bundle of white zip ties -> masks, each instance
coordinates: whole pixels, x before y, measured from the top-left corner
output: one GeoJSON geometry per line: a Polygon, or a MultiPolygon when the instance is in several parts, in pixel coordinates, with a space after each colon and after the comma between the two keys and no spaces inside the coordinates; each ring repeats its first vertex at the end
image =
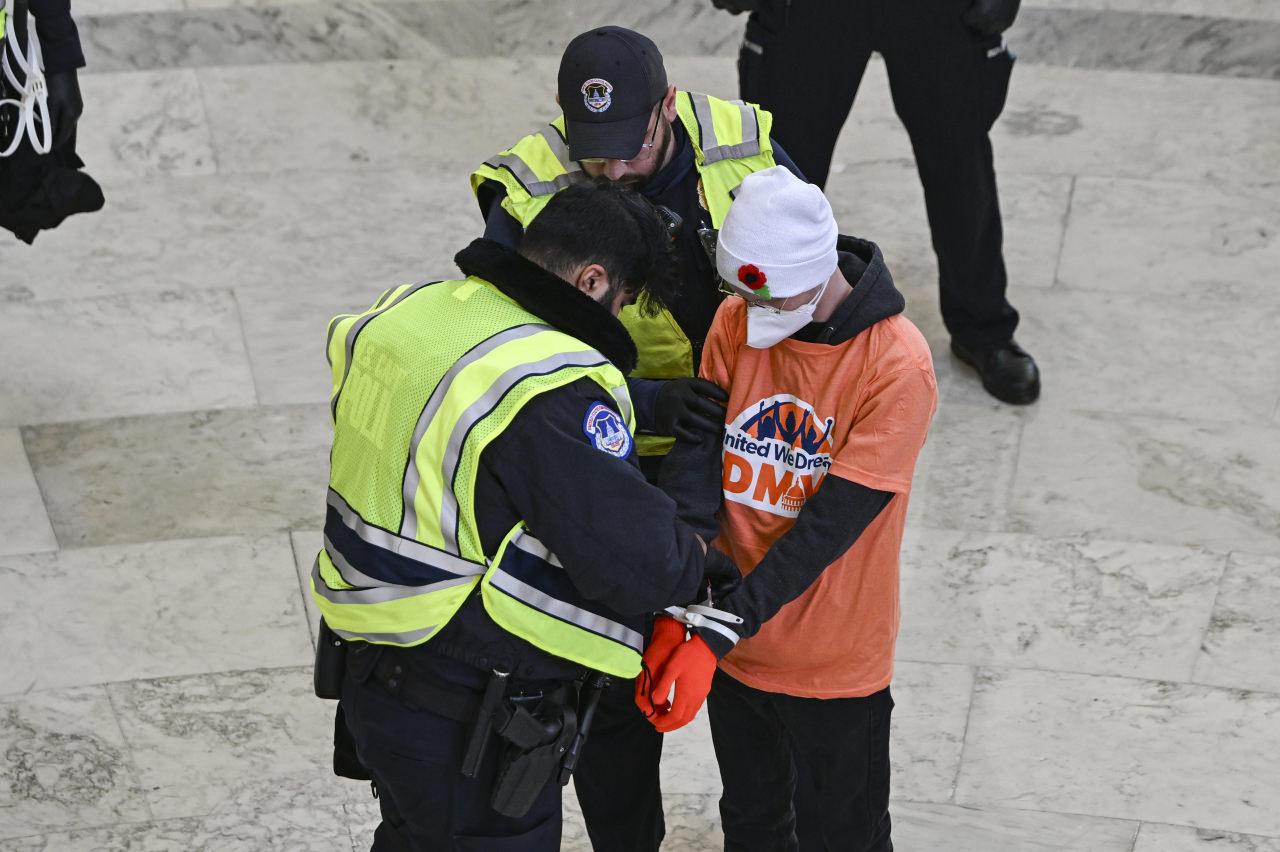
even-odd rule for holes
{"type": "Polygon", "coordinates": [[[16,111],[15,133],[6,149],[0,151],[0,157],[8,157],[16,151],[25,135],[30,139],[33,148],[39,154],[46,154],[52,149],[52,129],[48,109],[48,91],[43,69],[43,58],[38,38],[34,34],[33,28],[29,27],[27,51],[24,58],[16,37],[12,15],[4,15],[4,0],[0,0],[0,18],[3,22],[5,39],[0,40],[0,70],[8,84],[19,97],[0,99],[0,115],[8,108],[16,111]]]}

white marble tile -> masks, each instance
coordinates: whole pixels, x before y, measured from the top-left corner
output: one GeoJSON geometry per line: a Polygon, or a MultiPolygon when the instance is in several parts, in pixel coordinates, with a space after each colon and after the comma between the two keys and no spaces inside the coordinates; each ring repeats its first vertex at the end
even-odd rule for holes
{"type": "Polygon", "coordinates": [[[334,313],[368,306],[386,287],[424,277],[456,274],[452,256],[483,230],[482,220],[464,174],[440,175],[431,170],[399,169],[286,171],[270,175],[242,175],[130,181],[107,187],[114,201],[110,215],[81,217],[74,233],[60,228],[30,247],[0,243],[0,264],[18,280],[0,290],[0,303],[176,291],[235,288],[241,315],[249,328],[250,348],[263,371],[265,402],[297,393],[287,386],[291,369],[307,377],[295,381],[310,387],[326,374],[323,346],[325,323],[334,313]],[[303,348],[294,361],[271,367],[272,346],[303,348]],[[281,323],[295,323],[296,332],[259,334],[281,323]]]}
{"type": "Polygon", "coordinates": [[[0,556],[56,550],[58,546],[38,487],[31,470],[19,430],[11,428],[0,428],[0,504],[5,506],[6,510],[0,522],[0,556]]]}
{"type": "Polygon", "coordinates": [[[1245,835],[1221,830],[1165,825],[1147,822],[1142,825],[1132,852],[1280,852],[1280,838],[1245,835]]]}
{"type": "Polygon", "coordinates": [[[1249,284],[1219,283],[1185,287],[1170,284],[1162,294],[1062,290],[1024,293],[1020,304],[1023,320],[1017,335],[1038,358],[1044,389],[1039,409],[1084,409],[1175,418],[1212,419],[1222,423],[1268,423],[1280,394],[1280,338],[1273,331],[1280,326],[1280,294],[1256,277],[1249,284]]]}
{"type": "MultiPolygon", "coordinates": [[[[992,133],[998,179],[1016,173],[1264,183],[1277,180],[1280,158],[1280,104],[1273,81],[1046,67],[1020,63],[1014,71],[1007,104],[992,133]]],[[[887,159],[910,159],[912,150],[892,108],[883,63],[871,62],[850,117],[836,147],[835,161],[846,164],[887,159]]]]}
{"type": "Polygon", "coordinates": [[[1016,850],[1020,852],[1048,852],[1062,850],[1097,852],[1130,852],[1139,823],[1079,815],[1058,814],[997,808],[978,808],[940,804],[923,804],[911,802],[891,802],[894,847],[906,850],[945,850],[949,852],[994,852],[998,850],[1016,850]]]}
{"type": "MultiPolygon", "coordinates": [[[[204,91],[221,172],[259,173],[290,169],[324,169],[417,164],[452,177],[459,193],[469,193],[468,172],[486,158],[553,119],[556,60],[494,58],[439,61],[349,62],[199,69],[198,74],[204,91]],[[273,79],[273,86],[261,86],[264,74],[273,79]]],[[[433,207],[433,199],[422,199],[422,216],[433,207]]]]}
{"type": "Polygon", "coordinates": [[[1009,510],[1008,529],[1051,537],[1072,536],[1203,545],[1218,550],[1240,549],[1273,553],[1280,541],[1280,455],[1273,450],[1280,445],[1280,430],[1270,426],[1250,426],[1203,420],[1194,422],[1103,414],[1045,410],[1030,413],[1024,433],[1009,510]]]}
{"type": "Polygon", "coordinates": [[[95,72],[107,72],[220,65],[254,66],[275,62],[313,62],[424,57],[438,52],[379,8],[356,0],[345,2],[288,3],[281,5],[253,4],[220,8],[193,8],[89,18],[79,27],[88,68],[95,72]]]}
{"type": "MultiPolygon", "coordinates": [[[[1022,433],[1027,416],[1025,411],[982,398],[985,393],[975,379],[970,383],[966,375],[964,385],[948,392],[941,401],[917,464],[911,497],[911,516],[916,523],[932,528],[974,530],[1002,530],[1007,523],[1008,504],[1017,468],[1022,433]],[[952,400],[963,393],[973,398],[973,404],[952,400]]],[[[935,361],[947,363],[955,359],[948,353],[935,355],[935,361]]],[[[960,384],[961,377],[957,376],[953,386],[960,384]]]]}
{"type": "Polygon", "coordinates": [[[1207,633],[1192,676],[1196,682],[1231,687],[1261,690],[1280,693],[1280,660],[1276,657],[1280,647],[1280,557],[1274,555],[1255,555],[1237,552],[1229,556],[1207,633]]]}
{"type": "Polygon", "coordinates": [[[127,850],[131,852],[259,852],[266,849],[287,849],[296,852],[353,852],[342,806],[320,806],[279,812],[250,811],[243,813],[227,813],[198,818],[174,819],[44,835],[0,843],[0,852],[100,852],[104,850],[127,850]]]}
{"type": "Polygon", "coordinates": [[[1149,12],[1188,15],[1213,16],[1250,20],[1280,20],[1280,7],[1272,0],[1033,0],[1023,6],[1030,8],[1075,9],[1110,9],[1137,12],[1149,12]]]}
{"type": "Polygon", "coordinates": [[[331,432],[326,405],[227,410],[29,427],[23,432],[34,472],[47,499],[53,527],[63,545],[71,547],[229,534],[243,535],[321,525],[331,432]]]}
{"type": "Polygon", "coordinates": [[[899,660],[896,664],[891,690],[895,703],[892,719],[891,748],[891,784],[893,796],[920,801],[946,801],[951,798],[960,761],[975,672],[970,667],[899,660]]]}
{"type": "MultiPolygon", "coordinates": [[[[86,164],[85,171],[100,182],[147,175],[195,175],[215,173],[216,165],[200,87],[194,72],[187,70],[82,75],[80,82],[86,109],[78,125],[77,151],[86,164]]],[[[108,190],[105,211],[89,216],[72,218],[73,222],[110,215],[114,202],[108,190]]]]}
{"type": "Polygon", "coordinates": [[[6,756],[0,767],[0,838],[12,838],[74,828],[150,819],[151,814],[139,786],[128,747],[122,736],[109,697],[102,687],[89,687],[0,699],[0,752],[6,756]]]}
{"type": "MultiPolygon", "coordinates": [[[[1060,279],[1065,287],[1124,292],[1159,298],[1189,290],[1217,294],[1223,285],[1235,283],[1269,285],[1280,262],[1280,238],[1276,224],[1280,219],[1280,204],[1273,187],[1225,183],[1146,181],[1081,177],[1077,182],[1063,249],[1060,279]]],[[[1243,302],[1250,307],[1276,310],[1277,299],[1258,301],[1256,296],[1243,302]]],[[[1258,173],[1256,181],[1280,179],[1280,167],[1258,173]]],[[[1219,296],[1225,304],[1235,301],[1230,289],[1219,296]]]]}
{"type": "Polygon", "coordinates": [[[164,292],[153,295],[122,295],[86,300],[79,299],[30,304],[0,303],[0,339],[5,340],[5,356],[27,366],[22,371],[0,371],[0,424],[19,425],[254,404],[256,397],[237,306],[231,291],[164,292]]]}
{"type": "Polygon", "coordinates": [[[0,580],[7,592],[0,600],[0,620],[5,624],[11,651],[0,660],[0,692],[13,693],[160,676],[307,664],[313,656],[287,537],[284,533],[253,539],[216,538],[60,551],[52,554],[0,558],[0,580]],[[235,616],[229,619],[222,607],[233,601],[235,616]],[[102,605],[111,599],[128,603],[119,607],[102,605]]]}
{"type": "Polygon", "coordinates": [[[1226,561],[1225,557],[1195,548],[988,533],[916,530],[904,547],[902,578],[902,623],[897,652],[903,658],[1184,680],[1190,677],[1226,561]]]}
{"type": "MultiPolygon", "coordinates": [[[[910,264],[933,253],[928,222],[918,174],[912,161],[894,161],[854,164],[831,176],[825,188],[843,233],[860,235],[879,243],[893,272],[898,273],[900,257],[910,264]]],[[[1013,174],[1000,180],[1000,197],[1005,233],[1005,258],[1009,279],[1014,285],[1013,300],[1022,288],[1047,288],[1052,286],[1071,189],[1071,178],[1064,176],[1040,176],[1013,174]]],[[[936,266],[933,281],[936,288],[936,266]]]]}
{"type": "Polygon", "coordinates": [[[991,805],[1200,826],[1228,825],[1241,832],[1280,835],[1280,777],[1274,771],[1274,756],[1280,748],[1280,696],[1134,679],[1031,671],[983,670],[979,675],[956,796],[957,804],[991,805]]]}
{"type": "Polygon", "coordinates": [[[377,801],[370,796],[366,800],[355,803],[348,803],[345,807],[352,852],[361,852],[371,849],[376,830],[381,821],[380,809],[377,801]]]}
{"type": "Polygon", "coordinates": [[[1083,68],[1100,68],[1280,80],[1280,27],[1276,22],[1108,9],[1047,9],[1025,8],[1005,36],[1010,43],[1018,46],[1019,56],[1025,62],[1083,68]]]}
{"type": "Polygon", "coordinates": [[[148,802],[157,819],[251,812],[271,812],[336,806],[364,801],[369,785],[340,779],[330,773],[334,703],[313,696],[311,667],[259,670],[111,684],[109,691],[134,758],[148,802]]]}

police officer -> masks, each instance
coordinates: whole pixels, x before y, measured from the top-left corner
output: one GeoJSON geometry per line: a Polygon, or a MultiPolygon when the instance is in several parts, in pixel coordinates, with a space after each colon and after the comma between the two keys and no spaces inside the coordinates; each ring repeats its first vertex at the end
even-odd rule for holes
{"type": "Polygon", "coordinates": [[[1004,105],[1014,59],[1000,35],[1014,20],[1020,0],[712,0],[716,6],[734,12],[751,11],[738,60],[741,96],[773,112],[775,132],[811,181],[825,185],[836,140],[847,117],[872,50],[883,54],[895,108],[911,139],[924,192],[939,269],[941,314],[951,336],[953,354],[976,369],[988,393],[1005,402],[1024,405],[1038,399],[1041,378],[1035,360],[1012,339],[1019,317],[1006,298],[1007,278],[1002,252],[1002,227],[989,131],[1004,105]]]}
{"type": "MultiPolygon", "coordinates": [[[[802,175],[771,134],[771,114],[757,107],[670,86],[659,49],[647,36],[624,28],[608,25],[578,35],[566,47],[559,67],[556,99],[563,113],[552,122],[483,162],[470,178],[486,222],[485,236],[512,247],[558,191],[598,176],[629,185],[670,212],[681,287],[660,313],[646,314],[639,305],[625,309],[620,316],[636,343],[640,357],[629,378],[640,433],[636,440],[643,472],[656,483],[661,460],[673,445],[672,434],[693,439],[698,432],[722,430],[724,391],[696,376],[704,340],[723,295],[705,244],[711,245],[744,176],[779,164],[802,175]]],[[[631,684],[616,680],[602,699],[592,741],[579,764],[576,789],[593,846],[598,850],[657,850],[665,833],[658,773],[663,738],[634,707],[631,684]]]]}
{"type": "Polygon", "coordinates": [[[455,257],[465,279],[397,286],[364,313],[334,318],[329,327],[334,433],[324,544],[312,572],[312,591],[326,626],[347,649],[340,709],[358,757],[375,783],[382,814],[373,849],[442,850],[484,848],[502,838],[502,849],[553,850],[560,848],[560,778],[567,756],[580,752],[590,694],[600,675],[632,679],[640,669],[645,614],[694,597],[708,558],[704,542],[677,518],[675,503],[645,481],[635,462],[632,408],[624,377],[636,362],[635,346],[615,315],[638,296],[660,305],[672,294],[669,237],[655,209],[631,190],[605,181],[577,185],[553,199],[527,231],[519,252],[479,239],[455,257]]]}

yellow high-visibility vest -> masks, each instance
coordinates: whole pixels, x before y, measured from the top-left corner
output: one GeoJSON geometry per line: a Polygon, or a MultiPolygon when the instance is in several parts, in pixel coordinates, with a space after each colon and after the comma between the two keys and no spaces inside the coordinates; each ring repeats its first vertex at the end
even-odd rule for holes
{"type": "Polygon", "coordinates": [[[345,639],[408,647],[429,641],[450,619],[478,584],[485,609],[500,627],[547,652],[615,676],[632,678],[640,671],[644,617],[625,617],[577,593],[553,554],[521,524],[514,525],[494,552],[487,552],[480,539],[474,492],[480,454],[536,395],[588,377],[613,396],[628,431],[635,429],[624,375],[596,349],[540,320],[483,279],[470,279],[405,285],[387,292],[365,313],[335,317],[329,325],[328,351],[333,379],[331,403],[334,431],[324,544],[315,561],[310,582],[313,596],[328,626],[345,639]]]}
{"type": "MultiPolygon", "coordinates": [[[[740,182],[749,174],[775,166],[770,138],[771,114],[757,106],[679,90],[676,100],[678,116],[692,142],[701,195],[715,228],[720,228],[740,182]]],[[[576,161],[570,160],[562,116],[538,132],[521,138],[515,145],[484,162],[470,175],[473,193],[487,180],[497,181],[507,190],[501,206],[526,228],[557,192],[588,178],[576,161]]],[[[636,307],[628,306],[620,316],[637,346],[639,357],[633,378],[664,379],[692,376],[696,370],[691,343],[669,311],[664,310],[654,317],[644,316],[636,307]]],[[[673,439],[642,435],[637,439],[637,451],[642,455],[665,455],[674,443],[673,439]]]]}

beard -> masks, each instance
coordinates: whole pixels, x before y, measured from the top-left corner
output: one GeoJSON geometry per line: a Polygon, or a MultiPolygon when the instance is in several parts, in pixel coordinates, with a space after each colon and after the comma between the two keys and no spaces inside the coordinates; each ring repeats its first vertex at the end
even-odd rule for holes
{"type": "Polygon", "coordinates": [[[648,175],[627,175],[617,181],[630,188],[638,191],[642,190],[665,164],[674,141],[674,133],[670,122],[663,117],[663,126],[661,133],[662,141],[656,151],[654,159],[654,171],[648,175]]]}

